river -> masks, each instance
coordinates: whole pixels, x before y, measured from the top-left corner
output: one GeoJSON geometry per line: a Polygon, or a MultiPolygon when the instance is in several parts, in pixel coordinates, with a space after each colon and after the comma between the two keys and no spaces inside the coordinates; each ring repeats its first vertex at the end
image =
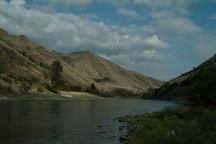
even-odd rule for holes
{"type": "Polygon", "coordinates": [[[0,143],[3,144],[120,144],[119,139],[120,133],[119,129],[120,123],[116,118],[128,115],[133,115],[142,114],[148,112],[152,112],[159,111],[168,107],[175,107],[176,105],[171,102],[147,100],[133,99],[120,99],[110,98],[108,99],[85,100],[63,101],[33,101],[11,102],[0,102],[0,143]]]}

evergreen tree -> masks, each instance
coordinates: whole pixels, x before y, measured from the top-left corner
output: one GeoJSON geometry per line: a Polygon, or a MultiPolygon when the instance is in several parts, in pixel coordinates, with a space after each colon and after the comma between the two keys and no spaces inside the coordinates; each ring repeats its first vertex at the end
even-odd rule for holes
{"type": "Polygon", "coordinates": [[[96,87],[94,83],[93,84],[92,82],[91,87],[90,89],[91,93],[95,93],[96,91],[96,87]]]}
{"type": "Polygon", "coordinates": [[[51,74],[51,81],[52,87],[53,89],[57,89],[61,83],[61,79],[62,75],[61,74],[63,70],[63,68],[60,62],[59,61],[55,61],[52,63],[51,74]]]}

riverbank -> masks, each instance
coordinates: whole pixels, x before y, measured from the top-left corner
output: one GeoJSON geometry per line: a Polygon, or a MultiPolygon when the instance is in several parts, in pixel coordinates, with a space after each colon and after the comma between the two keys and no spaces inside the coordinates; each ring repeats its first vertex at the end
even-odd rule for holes
{"type": "Polygon", "coordinates": [[[50,100],[61,100],[65,101],[72,100],[86,100],[101,99],[105,99],[101,97],[96,95],[85,92],[72,92],[60,91],[59,94],[43,93],[36,93],[18,94],[8,94],[6,95],[0,94],[0,101],[34,101],[39,100],[43,101],[50,100]]]}
{"type": "Polygon", "coordinates": [[[149,114],[140,115],[138,116],[121,118],[120,121],[128,124],[127,129],[128,127],[128,132],[127,136],[120,137],[120,140],[125,144],[214,144],[216,140],[216,110],[205,108],[184,108],[176,110],[166,110],[166,111],[149,114]]]}
{"type": "Polygon", "coordinates": [[[79,92],[65,91],[60,91],[60,96],[62,97],[74,99],[83,99],[87,100],[96,99],[104,99],[106,98],[97,95],[86,92],[79,92]]]}

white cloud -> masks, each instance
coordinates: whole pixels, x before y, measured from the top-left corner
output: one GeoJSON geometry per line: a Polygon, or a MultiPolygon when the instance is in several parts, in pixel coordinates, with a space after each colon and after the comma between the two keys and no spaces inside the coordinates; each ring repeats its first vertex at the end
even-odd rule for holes
{"type": "Polygon", "coordinates": [[[19,1],[21,3],[15,5],[14,1],[10,3],[4,1],[0,1],[0,26],[13,33],[18,34],[24,34],[48,48],[63,51],[73,51],[88,50],[96,52],[101,54],[120,64],[122,64],[121,60],[125,60],[122,62],[127,62],[127,67],[130,67],[130,64],[135,65],[141,62],[146,61],[160,61],[162,56],[159,51],[169,45],[160,39],[155,32],[149,31],[149,27],[122,27],[115,25],[108,25],[102,22],[95,21],[90,18],[89,19],[85,17],[76,15],[72,13],[46,12],[41,11],[34,9],[25,8],[25,5],[19,1]]]}
{"type": "Polygon", "coordinates": [[[145,39],[144,41],[147,45],[152,46],[156,46],[162,48],[167,48],[168,47],[168,43],[164,42],[159,39],[157,35],[154,35],[150,37],[145,39]]]}
{"type": "Polygon", "coordinates": [[[61,3],[68,6],[80,6],[81,7],[86,6],[92,3],[97,2],[97,0],[51,0],[57,3],[61,3]]]}
{"type": "Polygon", "coordinates": [[[10,4],[11,4],[17,7],[24,5],[25,5],[25,0],[11,0],[10,4]]]}
{"type": "Polygon", "coordinates": [[[121,16],[125,17],[134,18],[140,18],[140,16],[136,11],[127,9],[128,8],[121,8],[119,9],[118,9],[117,13],[121,16]]]}
{"type": "MultiPolygon", "coordinates": [[[[77,6],[80,7],[85,7],[92,4],[99,3],[103,3],[110,4],[114,6],[119,7],[127,5],[132,3],[133,0],[47,0],[51,3],[61,4],[66,6],[77,7],[77,6]]],[[[39,0],[41,1],[43,0],[39,0]]]]}
{"type": "MultiPolygon", "coordinates": [[[[0,0],[0,26],[13,33],[18,34],[24,34],[48,48],[63,51],[72,51],[89,50],[98,53],[102,56],[126,67],[130,69],[134,69],[142,71],[142,67],[146,66],[146,63],[152,62],[153,63],[163,61],[165,56],[163,55],[164,48],[171,47],[173,46],[173,39],[179,42],[178,37],[188,42],[198,33],[203,32],[203,30],[191,20],[188,18],[188,8],[190,4],[200,0],[164,0],[162,3],[161,0],[46,0],[35,0],[27,7],[24,0],[13,0],[9,2],[5,0],[0,0]],[[83,13],[79,15],[72,13],[61,13],[54,10],[56,4],[62,4],[70,7],[85,7],[94,3],[104,3],[111,4],[117,11],[120,16],[131,18],[137,18],[133,21],[139,21],[143,15],[148,16],[148,19],[143,26],[121,26],[113,24],[111,25],[99,20],[97,15],[92,13],[88,14],[83,13]],[[141,6],[148,11],[144,14],[140,11],[138,12],[134,9],[137,5],[141,6]],[[40,2],[49,2],[49,7],[44,7],[40,5],[40,2]]],[[[202,47],[207,43],[211,52],[214,50],[213,43],[200,40],[200,44],[197,43],[198,51],[202,51],[202,47]]],[[[107,21],[105,17],[103,21],[107,21]]],[[[156,72],[160,75],[160,71],[156,72]]]]}
{"type": "Polygon", "coordinates": [[[176,34],[180,35],[189,34],[193,34],[197,32],[200,32],[201,30],[201,28],[193,23],[192,21],[183,17],[172,17],[174,18],[169,18],[161,19],[156,22],[158,22],[157,25],[158,23],[158,28],[164,32],[166,32],[170,34],[176,34]]]}
{"type": "MultiPolygon", "coordinates": [[[[164,9],[171,8],[175,7],[175,9],[180,11],[181,9],[185,9],[189,4],[194,3],[199,1],[201,0],[163,0],[163,2],[160,0],[47,0],[51,3],[64,4],[62,5],[69,6],[87,6],[96,3],[105,3],[110,4],[117,7],[128,6],[130,6],[134,4],[139,5],[144,5],[152,9],[164,9]]],[[[42,0],[36,0],[39,1],[44,1],[42,0]]]]}
{"type": "Polygon", "coordinates": [[[162,0],[164,1],[158,0],[134,0],[134,3],[140,5],[145,5],[150,8],[154,10],[171,9],[176,12],[180,14],[187,14],[188,12],[187,8],[190,4],[195,3],[201,0],[162,0]]]}

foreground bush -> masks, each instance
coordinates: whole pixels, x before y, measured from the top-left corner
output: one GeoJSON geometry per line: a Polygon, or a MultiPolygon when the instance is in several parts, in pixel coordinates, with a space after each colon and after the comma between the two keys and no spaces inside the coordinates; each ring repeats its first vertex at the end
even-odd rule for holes
{"type": "Polygon", "coordinates": [[[130,131],[135,131],[130,139],[128,143],[131,144],[215,144],[216,140],[216,110],[212,110],[199,108],[200,109],[187,109],[172,111],[168,111],[160,113],[134,117],[131,121],[136,123],[136,128],[130,131]]]}

